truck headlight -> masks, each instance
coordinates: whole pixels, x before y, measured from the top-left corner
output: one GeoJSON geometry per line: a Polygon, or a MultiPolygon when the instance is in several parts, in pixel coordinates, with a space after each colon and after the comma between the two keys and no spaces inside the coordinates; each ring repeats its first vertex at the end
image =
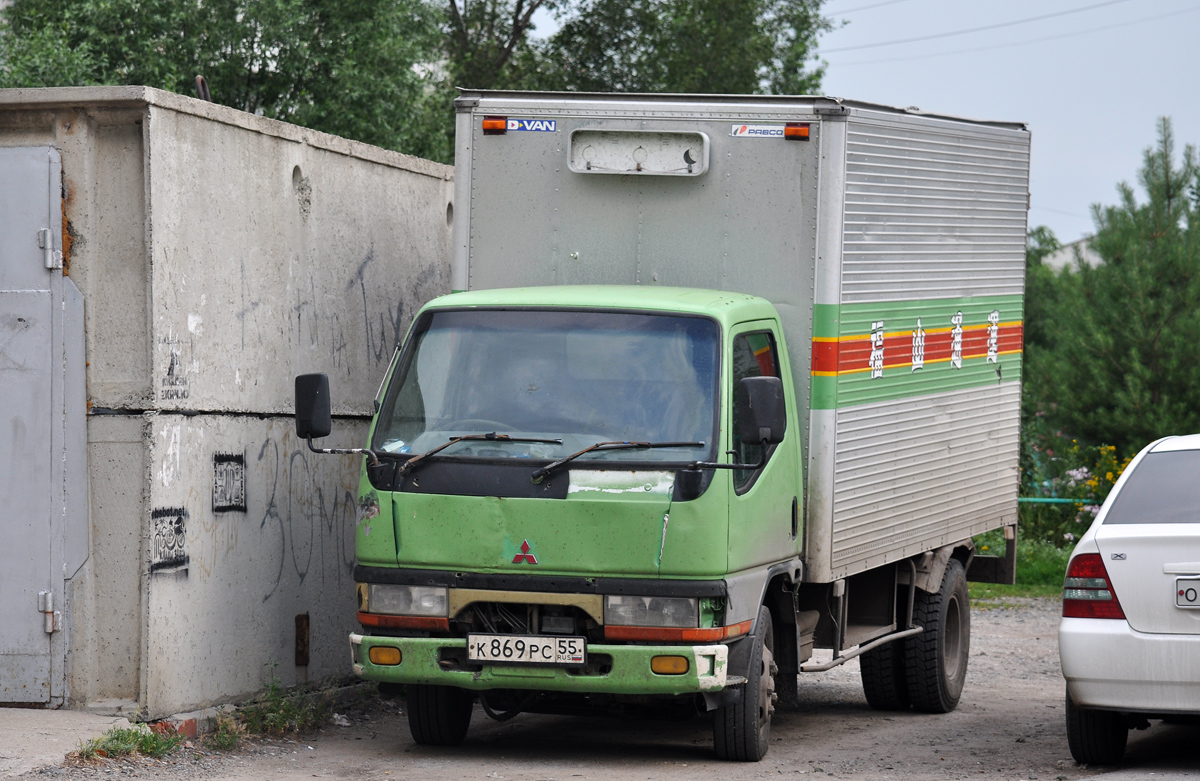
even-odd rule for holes
{"type": "Polygon", "coordinates": [[[605,622],[609,625],[651,627],[694,628],[698,626],[699,611],[697,598],[640,597],[636,596],[610,596],[605,596],[605,622]]]}
{"type": "Polygon", "coordinates": [[[390,584],[367,584],[367,600],[361,608],[362,612],[396,615],[445,617],[448,613],[448,588],[442,587],[394,585],[390,584]]]}

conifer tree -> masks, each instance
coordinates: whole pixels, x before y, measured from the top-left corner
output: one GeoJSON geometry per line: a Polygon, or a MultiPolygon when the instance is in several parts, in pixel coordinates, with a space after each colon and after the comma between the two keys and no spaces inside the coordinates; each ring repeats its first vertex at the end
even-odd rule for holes
{"type": "Polygon", "coordinates": [[[1050,422],[1084,441],[1114,444],[1126,456],[1161,435],[1200,432],[1200,210],[1196,153],[1190,144],[1177,159],[1170,119],[1159,120],[1157,145],[1146,150],[1139,180],[1149,199],[1140,203],[1131,185],[1119,184],[1120,203],[1092,209],[1097,232],[1090,245],[1104,261],[1093,268],[1084,262],[1077,271],[1066,270],[1058,276],[1052,310],[1046,317],[1045,347],[1033,346],[1027,357],[1027,381],[1035,385],[1036,402],[1050,422]]]}

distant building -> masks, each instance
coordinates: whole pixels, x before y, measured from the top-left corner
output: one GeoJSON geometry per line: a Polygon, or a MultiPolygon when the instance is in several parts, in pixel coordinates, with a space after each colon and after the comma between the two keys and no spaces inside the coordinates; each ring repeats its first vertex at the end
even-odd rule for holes
{"type": "Polygon", "coordinates": [[[1085,260],[1090,266],[1103,265],[1104,261],[1099,254],[1092,249],[1090,243],[1093,237],[1087,236],[1074,242],[1064,245],[1056,251],[1042,258],[1043,265],[1048,266],[1056,272],[1069,265],[1077,270],[1079,259],[1085,260]]]}

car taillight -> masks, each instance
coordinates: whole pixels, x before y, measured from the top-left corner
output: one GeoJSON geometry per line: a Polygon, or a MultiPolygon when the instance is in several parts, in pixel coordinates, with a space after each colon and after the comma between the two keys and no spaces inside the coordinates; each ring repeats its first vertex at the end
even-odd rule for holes
{"type": "Polygon", "coordinates": [[[1062,616],[1067,617],[1117,619],[1124,619],[1125,617],[1105,568],[1102,557],[1098,554],[1080,554],[1071,560],[1064,583],[1062,616]]]}

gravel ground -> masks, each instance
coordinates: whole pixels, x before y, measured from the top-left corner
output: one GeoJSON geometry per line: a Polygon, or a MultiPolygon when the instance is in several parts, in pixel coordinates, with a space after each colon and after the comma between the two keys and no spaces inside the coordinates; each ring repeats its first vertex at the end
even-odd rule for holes
{"type": "MultiPolygon", "coordinates": [[[[701,716],[686,722],[632,721],[606,718],[523,715],[503,724],[490,721],[478,708],[467,741],[455,750],[417,747],[409,736],[403,703],[375,700],[347,714],[350,727],[329,726],[304,739],[257,742],[226,755],[189,748],[161,761],[106,762],[94,767],[54,767],[22,776],[27,779],[165,778],[230,780],[310,778],[485,779],[688,779],[707,772],[729,779],[805,775],[817,778],[940,779],[986,778],[1067,780],[1097,775],[1101,771],[1074,764],[1066,747],[1063,706],[1064,687],[1058,664],[1056,634],[1060,606],[1056,600],[1008,599],[989,609],[974,609],[969,677],[957,711],[944,715],[878,713],[869,709],[862,694],[857,663],[802,677],[802,698],[799,710],[775,714],[770,754],[759,764],[723,764],[712,757],[709,720],[701,716]]],[[[1200,778],[1200,728],[1157,724],[1145,732],[1132,732],[1125,767],[1115,778],[1200,778]]]]}

